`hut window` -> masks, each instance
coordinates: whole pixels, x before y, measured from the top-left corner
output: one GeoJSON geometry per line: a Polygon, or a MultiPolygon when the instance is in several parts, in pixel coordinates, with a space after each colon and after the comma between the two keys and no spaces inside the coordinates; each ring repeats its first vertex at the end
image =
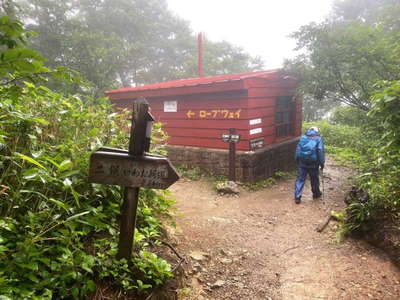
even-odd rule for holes
{"type": "Polygon", "coordinates": [[[293,100],[293,96],[280,96],[277,97],[275,118],[276,134],[277,137],[282,137],[289,136],[293,135],[293,113],[295,104],[293,100]]]}

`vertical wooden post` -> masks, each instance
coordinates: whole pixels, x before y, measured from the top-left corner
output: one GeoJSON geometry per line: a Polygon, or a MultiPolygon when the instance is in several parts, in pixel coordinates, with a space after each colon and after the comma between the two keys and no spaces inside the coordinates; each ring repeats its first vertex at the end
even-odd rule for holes
{"type": "Polygon", "coordinates": [[[121,259],[124,258],[128,260],[130,259],[133,245],[134,230],[136,225],[136,215],[138,203],[139,188],[134,188],[124,187],[124,194],[123,203],[121,207],[120,231],[118,248],[117,259],[121,259]]]}
{"type": "MultiPolygon", "coordinates": [[[[236,155],[236,144],[234,141],[230,140],[229,143],[229,180],[235,182],[236,180],[236,165],[235,161],[236,155]]],[[[231,135],[236,134],[236,130],[234,128],[230,128],[229,130],[229,134],[231,135]]]]}
{"type": "MultiPolygon", "coordinates": [[[[133,244],[134,232],[136,225],[136,218],[139,195],[139,188],[135,188],[125,187],[124,194],[123,203],[121,207],[121,213],[120,232],[118,248],[117,259],[125,258],[125,259],[130,260],[133,244]]],[[[146,139],[147,124],[148,118],[148,112],[149,106],[146,100],[142,98],[135,101],[133,109],[133,114],[129,147],[129,153],[135,157],[143,156],[149,144],[146,139]]]]}
{"type": "Polygon", "coordinates": [[[198,36],[198,77],[204,77],[203,68],[203,33],[199,33],[198,36]]]}

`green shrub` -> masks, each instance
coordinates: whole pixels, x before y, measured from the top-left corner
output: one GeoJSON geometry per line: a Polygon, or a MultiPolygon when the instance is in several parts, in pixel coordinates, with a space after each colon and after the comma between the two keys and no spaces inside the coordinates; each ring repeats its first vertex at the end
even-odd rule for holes
{"type": "Polygon", "coordinates": [[[312,126],[316,126],[320,128],[320,133],[323,138],[326,152],[335,158],[339,162],[345,165],[357,166],[362,164],[361,154],[366,152],[365,151],[368,147],[362,128],[345,125],[334,124],[327,121],[319,121],[317,122],[303,123],[303,131],[312,126]]]}
{"type": "Polygon", "coordinates": [[[190,179],[195,181],[200,180],[205,172],[200,169],[199,167],[189,166],[185,164],[184,164],[177,166],[177,169],[179,173],[182,177],[190,179]]]}
{"type": "MultiPolygon", "coordinates": [[[[120,187],[92,184],[87,181],[88,162],[91,151],[103,145],[127,148],[127,134],[120,129],[127,126],[127,114],[114,114],[105,101],[94,107],[88,107],[77,97],[65,97],[29,83],[23,90],[23,96],[16,99],[8,99],[0,105],[2,145],[0,156],[0,183],[7,188],[0,196],[0,212],[3,218],[0,229],[0,267],[1,271],[0,280],[8,284],[0,286],[0,294],[6,295],[12,298],[24,298],[47,295],[59,298],[71,297],[81,298],[94,290],[96,277],[103,278],[105,274],[112,275],[126,289],[142,289],[160,284],[168,277],[153,272],[145,277],[141,286],[136,282],[128,286],[118,273],[107,273],[107,261],[115,257],[119,208],[121,197],[120,187]],[[100,235],[107,236],[107,247],[99,247],[100,242],[95,237],[100,235]],[[106,256],[94,255],[86,250],[95,248],[106,256]]],[[[138,214],[138,232],[147,240],[159,235],[161,223],[159,218],[160,214],[169,215],[169,210],[173,202],[166,193],[143,189],[138,214]]],[[[137,273],[118,267],[122,273],[128,272],[133,279],[146,269],[139,268],[137,273]]],[[[115,265],[108,265],[114,270],[115,265]]],[[[152,257],[154,262],[159,258],[152,257]]]]}
{"type": "Polygon", "coordinates": [[[254,183],[244,183],[243,185],[247,190],[252,191],[257,191],[261,189],[268,188],[276,184],[279,180],[292,179],[296,176],[294,172],[287,172],[277,171],[273,176],[258,182],[254,183]]]}
{"type": "MultiPolygon", "coordinates": [[[[379,83],[371,101],[372,106],[366,117],[357,115],[352,121],[348,119],[351,113],[347,112],[336,118],[337,124],[331,124],[325,121],[312,124],[320,127],[321,133],[324,138],[327,152],[331,154],[338,160],[347,164],[351,163],[357,167],[360,174],[356,179],[355,183],[369,194],[369,199],[366,203],[353,202],[346,209],[346,216],[343,231],[347,233],[352,232],[363,232],[373,229],[374,224],[379,223],[382,218],[398,219],[400,215],[400,167],[400,137],[399,133],[400,123],[400,81],[379,83]],[[357,126],[342,125],[337,123],[352,123],[357,126]]],[[[308,128],[311,124],[305,124],[308,128]]]]}
{"type": "Polygon", "coordinates": [[[349,232],[355,231],[361,228],[364,231],[370,230],[374,224],[386,218],[393,219],[399,219],[400,215],[400,192],[399,188],[400,184],[400,141],[399,133],[400,123],[400,81],[395,81],[391,82],[383,82],[378,85],[372,100],[372,107],[368,114],[371,121],[366,129],[369,145],[367,161],[362,165],[361,174],[358,178],[357,182],[359,186],[369,193],[369,201],[366,203],[356,203],[346,208],[347,218],[345,226],[349,232]]]}
{"type": "Polygon", "coordinates": [[[399,134],[400,122],[400,81],[394,81],[390,82],[383,82],[378,85],[372,100],[372,107],[368,115],[374,119],[375,135],[373,139],[370,139],[372,159],[369,164],[364,167],[363,174],[360,178],[360,183],[370,194],[377,207],[382,208],[385,212],[389,212],[398,217],[400,212],[400,192],[399,188],[400,184],[400,138],[399,134]]]}
{"type": "Polygon", "coordinates": [[[359,127],[363,124],[367,124],[368,121],[367,112],[358,108],[350,106],[343,106],[336,108],[333,112],[331,118],[330,116],[330,121],[335,124],[344,125],[355,127],[359,127]]]}
{"type": "MultiPolygon", "coordinates": [[[[20,24],[3,17],[0,21],[1,44],[0,71],[3,81],[0,88],[0,180],[0,295],[6,299],[40,299],[85,298],[96,289],[97,280],[109,279],[126,292],[130,290],[140,292],[161,284],[172,276],[168,263],[150,252],[149,241],[160,233],[160,216],[169,216],[173,202],[167,193],[145,189],[141,190],[138,214],[138,229],[135,235],[136,253],[131,266],[123,260],[118,261],[114,259],[117,249],[119,208],[121,200],[121,188],[113,186],[88,183],[88,163],[91,152],[103,145],[126,148],[128,141],[127,129],[129,125],[127,112],[114,113],[106,99],[94,99],[78,95],[65,96],[40,85],[42,68],[41,59],[33,50],[27,51],[22,42],[24,32],[20,24]]],[[[156,127],[159,138],[163,138],[162,132],[156,127]]]]}

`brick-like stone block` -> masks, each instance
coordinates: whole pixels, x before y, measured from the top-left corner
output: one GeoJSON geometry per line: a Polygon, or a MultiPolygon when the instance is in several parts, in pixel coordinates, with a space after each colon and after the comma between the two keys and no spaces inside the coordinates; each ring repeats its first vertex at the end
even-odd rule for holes
{"type": "MultiPolygon", "coordinates": [[[[299,139],[297,138],[286,141],[270,145],[252,152],[237,152],[235,165],[237,180],[245,182],[255,182],[260,181],[272,176],[278,171],[287,171],[294,170],[296,166],[294,155],[295,149],[299,139]]],[[[229,174],[229,154],[228,150],[211,149],[183,146],[174,146],[168,145],[166,148],[169,158],[173,164],[183,164],[194,167],[196,166],[209,172],[216,175],[222,175],[227,177],[229,174]]]]}

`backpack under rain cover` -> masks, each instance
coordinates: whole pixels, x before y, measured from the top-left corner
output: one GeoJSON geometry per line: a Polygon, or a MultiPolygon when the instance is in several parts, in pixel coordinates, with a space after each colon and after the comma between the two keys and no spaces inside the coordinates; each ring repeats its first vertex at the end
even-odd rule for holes
{"type": "Polygon", "coordinates": [[[299,144],[300,146],[299,159],[303,162],[307,164],[311,164],[317,162],[317,149],[318,139],[305,136],[303,136],[300,140],[299,144]]]}

